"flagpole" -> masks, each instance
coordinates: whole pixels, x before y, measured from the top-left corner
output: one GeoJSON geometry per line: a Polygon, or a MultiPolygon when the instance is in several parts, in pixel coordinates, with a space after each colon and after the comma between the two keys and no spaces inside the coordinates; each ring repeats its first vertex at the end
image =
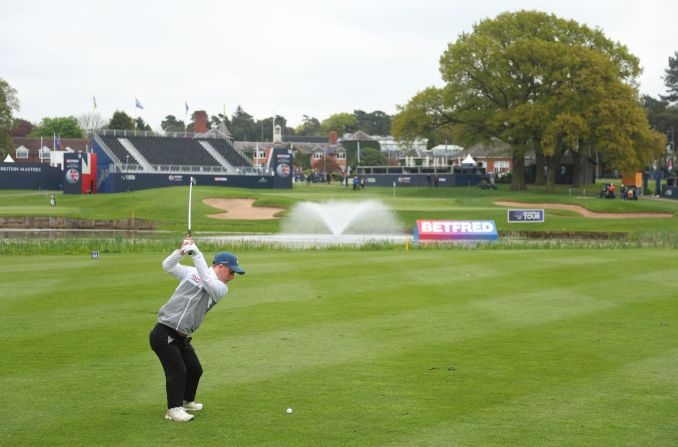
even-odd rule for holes
{"type": "Polygon", "coordinates": [[[93,107],[92,118],[90,121],[90,132],[93,136],[94,119],[94,115],[96,114],[96,99],[94,94],[93,97],[93,107]]]}

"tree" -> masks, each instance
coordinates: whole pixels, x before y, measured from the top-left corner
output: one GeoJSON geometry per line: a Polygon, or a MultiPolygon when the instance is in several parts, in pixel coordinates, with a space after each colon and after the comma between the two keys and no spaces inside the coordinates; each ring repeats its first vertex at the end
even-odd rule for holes
{"type": "Polygon", "coordinates": [[[239,104],[235,111],[232,115],[230,131],[234,139],[242,141],[256,141],[260,133],[260,129],[258,129],[252,116],[245,112],[239,104]]]}
{"type": "Polygon", "coordinates": [[[357,128],[365,132],[370,135],[391,135],[391,116],[381,111],[376,111],[369,113],[359,110],[354,110],[353,114],[357,121],[357,128]]]}
{"type": "Polygon", "coordinates": [[[664,99],[670,102],[678,102],[678,51],[676,51],[674,57],[669,57],[669,65],[667,69],[665,69],[664,83],[667,89],[667,95],[662,97],[664,99]]]}
{"type": "MultiPolygon", "coordinates": [[[[669,142],[674,146],[676,145],[676,133],[678,129],[678,50],[673,57],[669,57],[669,65],[665,72],[664,82],[667,89],[667,95],[662,97],[664,109],[660,113],[660,118],[662,123],[656,127],[665,133],[669,136],[669,142]]],[[[675,158],[676,151],[676,147],[670,147],[672,152],[671,157],[675,158]]],[[[650,117],[650,121],[653,122],[652,117],[650,117]]]]}
{"type": "Polygon", "coordinates": [[[380,150],[370,147],[361,150],[360,161],[360,165],[365,166],[385,166],[388,164],[385,156],[380,150]]]}
{"type": "Polygon", "coordinates": [[[0,128],[0,161],[3,161],[7,154],[12,152],[13,148],[13,141],[11,137],[4,131],[0,128]]]}
{"type": "Polygon", "coordinates": [[[218,126],[222,123],[224,123],[229,130],[230,132],[230,129],[231,125],[229,120],[228,117],[223,114],[218,114],[216,115],[211,115],[210,118],[210,124],[213,126],[218,126]]]}
{"type": "Polygon", "coordinates": [[[336,113],[321,122],[322,135],[328,135],[330,131],[335,131],[340,136],[346,133],[352,133],[358,130],[358,121],[352,114],[346,113],[336,113]]]}
{"type": "Polygon", "coordinates": [[[311,163],[310,154],[306,154],[299,151],[295,151],[294,156],[294,165],[303,169],[303,170],[310,169],[311,167],[311,163]]]}
{"type": "Polygon", "coordinates": [[[17,95],[17,91],[8,84],[4,79],[0,78],[0,130],[7,131],[9,130],[13,123],[13,111],[20,111],[20,103],[17,95]]]}
{"type": "Polygon", "coordinates": [[[307,136],[323,136],[323,131],[321,127],[320,123],[318,119],[314,117],[310,117],[307,115],[303,115],[302,124],[295,129],[295,133],[298,135],[307,136]]]}
{"type": "MultiPolygon", "coordinates": [[[[260,141],[268,141],[272,140],[273,134],[273,129],[274,117],[269,117],[264,119],[255,121],[254,128],[259,130],[255,138],[260,141]]],[[[293,128],[287,127],[287,121],[285,117],[276,114],[275,119],[275,126],[281,126],[282,135],[294,135],[295,131],[293,128]]]]}
{"type": "Polygon", "coordinates": [[[73,116],[69,116],[67,117],[43,118],[40,124],[31,131],[30,136],[35,137],[52,137],[56,135],[62,138],[83,138],[84,134],[82,129],[80,127],[77,119],[73,116]]]}
{"type": "Polygon", "coordinates": [[[445,90],[431,87],[420,92],[412,98],[406,106],[398,106],[398,112],[393,118],[391,127],[393,135],[400,140],[410,142],[418,137],[427,138],[429,147],[433,147],[439,144],[445,144],[452,141],[468,145],[473,144],[482,136],[477,136],[472,130],[472,126],[468,126],[469,132],[465,133],[463,123],[454,120],[452,113],[448,113],[444,95],[445,90]]]}
{"type": "Polygon", "coordinates": [[[135,130],[135,123],[133,119],[123,111],[118,111],[116,110],[113,115],[108,125],[108,129],[123,130],[135,130]]]}
{"type": "Polygon", "coordinates": [[[17,118],[13,120],[13,124],[9,132],[12,137],[24,137],[28,136],[35,127],[32,123],[26,120],[17,118]]]}
{"type": "MultiPolygon", "coordinates": [[[[572,113],[582,107],[589,111],[595,110],[593,98],[610,100],[603,91],[609,86],[621,92],[621,85],[636,85],[636,78],[640,72],[638,59],[623,46],[606,38],[601,31],[537,11],[522,11],[515,13],[505,13],[475,25],[472,33],[462,33],[455,43],[450,44],[440,60],[440,71],[446,84],[442,89],[430,88],[418,95],[400,110],[401,118],[394,118],[394,134],[412,137],[414,132],[443,129],[465,141],[497,138],[510,144],[513,152],[512,190],[525,189],[524,156],[529,149],[546,156],[553,165],[564,150],[577,151],[585,146],[597,148],[601,134],[585,120],[592,116],[586,112],[572,113]],[[586,81],[586,74],[594,74],[597,83],[586,81]],[[404,123],[406,117],[416,118],[414,123],[404,123]],[[571,143],[577,137],[581,137],[580,145],[571,143]]],[[[596,123],[615,133],[629,133],[621,125],[596,123]]],[[[608,146],[607,151],[617,150],[608,146]]]]}
{"type": "Polygon", "coordinates": [[[320,171],[327,173],[337,172],[341,172],[341,168],[338,161],[335,157],[331,157],[325,155],[319,159],[313,160],[313,168],[320,171]]]}
{"type": "Polygon", "coordinates": [[[6,81],[0,78],[0,150],[4,159],[5,154],[12,150],[13,142],[9,134],[10,129],[13,124],[13,111],[19,111],[20,105],[16,90],[9,85],[6,81]]]}
{"type": "Polygon", "coordinates": [[[167,115],[161,123],[161,128],[166,132],[183,132],[186,130],[186,126],[184,122],[176,119],[175,115],[167,115]]]}
{"type": "Polygon", "coordinates": [[[100,129],[105,126],[105,121],[103,117],[99,113],[95,112],[86,113],[78,117],[78,122],[80,127],[86,131],[91,131],[100,129]]]}
{"type": "Polygon", "coordinates": [[[145,122],[142,117],[137,117],[135,124],[137,130],[151,131],[152,130],[150,126],[146,123],[145,122]]]}

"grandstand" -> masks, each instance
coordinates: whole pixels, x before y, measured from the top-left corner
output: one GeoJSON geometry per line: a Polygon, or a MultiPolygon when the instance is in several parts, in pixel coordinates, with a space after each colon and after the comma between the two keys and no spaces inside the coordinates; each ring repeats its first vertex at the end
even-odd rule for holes
{"type": "Polygon", "coordinates": [[[167,135],[158,135],[149,131],[104,130],[94,132],[92,146],[97,159],[96,174],[96,190],[103,193],[128,191],[169,186],[184,185],[193,177],[200,185],[226,186],[252,188],[277,188],[288,189],[292,187],[292,178],[289,174],[293,151],[286,148],[274,148],[266,166],[254,166],[244,154],[234,146],[226,129],[214,128],[208,132],[167,135]]]}
{"type": "Polygon", "coordinates": [[[229,140],[221,138],[207,138],[193,135],[168,137],[142,132],[111,130],[102,130],[94,134],[94,143],[112,162],[109,167],[110,172],[164,173],[181,174],[207,173],[218,174],[259,175],[258,170],[254,168],[245,155],[236,149],[229,140]]]}

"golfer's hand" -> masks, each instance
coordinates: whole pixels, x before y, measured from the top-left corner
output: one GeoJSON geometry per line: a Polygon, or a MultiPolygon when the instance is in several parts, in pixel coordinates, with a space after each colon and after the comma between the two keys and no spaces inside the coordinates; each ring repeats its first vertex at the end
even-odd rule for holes
{"type": "Polygon", "coordinates": [[[193,254],[197,252],[197,248],[191,237],[189,236],[183,241],[181,249],[183,255],[184,254],[193,254]]]}

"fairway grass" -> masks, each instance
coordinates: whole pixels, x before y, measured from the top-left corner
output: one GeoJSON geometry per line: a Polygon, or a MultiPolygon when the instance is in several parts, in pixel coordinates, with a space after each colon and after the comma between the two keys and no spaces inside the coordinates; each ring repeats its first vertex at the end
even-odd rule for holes
{"type": "Polygon", "coordinates": [[[676,279],[677,251],[661,249],[441,250],[420,248],[415,250],[325,251],[244,250],[237,253],[247,274],[230,283],[230,292],[208,315],[192,340],[205,370],[196,399],[206,405],[188,425],[164,420],[165,402],[163,370],[148,344],[148,335],[162,306],[176,286],[176,280],[161,270],[161,262],[169,252],[104,254],[96,261],[85,255],[3,256],[0,260],[0,336],[4,345],[0,376],[3,398],[0,408],[0,446],[118,446],[184,445],[193,446],[537,446],[674,446],[678,438],[678,283],[676,279]]]}
{"type": "MultiPolygon", "coordinates": [[[[561,187],[554,193],[546,193],[543,187],[530,185],[530,190],[518,192],[510,191],[507,185],[499,185],[499,190],[480,190],[476,188],[453,187],[439,188],[402,187],[395,189],[384,187],[368,187],[363,192],[332,185],[296,185],[291,190],[257,190],[197,185],[193,191],[192,223],[194,232],[278,233],[280,229],[280,219],[255,220],[215,219],[208,216],[222,211],[202,203],[204,199],[250,198],[255,200],[255,206],[270,206],[288,209],[300,201],[337,201],[380,200],[393,211],[403,225],[403,230],[411,233],[418,219],[465,220],[495,220],[499,231],[521,231],[631,233],[676,231],[678,227],[678,200],[642,198],[635,201],[597,199],[594,191],[577,190],[571,195],[568,189],[561,187]],[[609,219],[588,218],[567,210],[545,209],[545,222],[528,224],[507,222],[507,207],[496,205],[497,200],[531,203],[561,203],[581,206],[591,211],[610,213],[638,213],[651,212],[672,213],[673,218],[609,219]]],[[[186,232],[188,187],[177,186],[114,194],[76,195],[57,194],[57,207],[49,207],[49,193],[4,190],[0,191],[0,216],[54,216],[98,220],[135,218],[155,222],[156,229],[170,231],[177,235],[186,232]]]]}

